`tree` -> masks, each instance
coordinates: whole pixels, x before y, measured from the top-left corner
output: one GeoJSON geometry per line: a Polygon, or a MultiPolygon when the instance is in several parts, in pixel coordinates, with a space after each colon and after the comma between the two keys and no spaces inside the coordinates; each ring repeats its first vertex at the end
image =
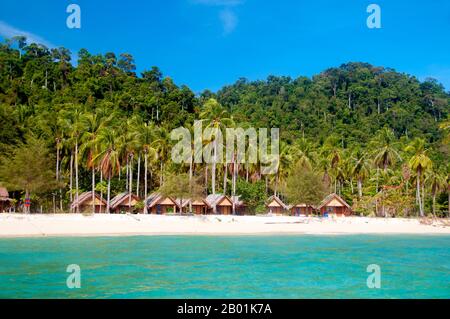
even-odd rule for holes
{"type": "Polygon", "coordinates": [[[191,200],[196,200],[202,198],[203,194],[203,189],[200,182],[199,177],[191,179],[187,173],[183,173],[181,174],[171,174],[167,176],[164,184],[159,188],[158,192],[164,196],[174,198],[179,200],[180,209],[180,213],[182,213],[182,208],[184,200],[190,199],[191,200]]]}
{"type": "Polygon", "coordinates": [[[111,179],[118,173],[121,167],[120,159],[122,154],[121,152],[123,147],[120,143],[120,139],[117,130],[108,128],[105,128],[100,131],[97,138],[97,142],[99,145],[99,153],[94,157],[94,161],[98,160],[100,165],[100,169],[105,177],[108,179],[107,194],[107,213],[111,212],[110,211],[111,179]]]}
{"type": "MultiPolygon", "coordinates": [[[[56,182],[55,173],[53,169],[53,160],[47,147],[45,141],[29,135],[25,143],[20,144],[12,150],[10,156],[3,156],[0,160],[0,183],[12,190],[25,191],[25,198],[30,198],[31,193],[41,194],[56,189],[60,184],[56,182]]],[[[31,212],[28,206],[27,212],[31,212]]]]}
{"type": "Polygon", "coordinates": [[[433,216],[436,216],[436,198],[437,194],[441,192],[446,190],[447,186],[447,177],[444,173],[439,170],[434,169],[429,171],[425,178],[425,182],[426,184],[427,182],[430,187],[432,198],[432,210],[433,216]]]}
{"type": "Polygon", "coordinates": [[[219,145],[218,138],[218,133],[224,135],[222,131],[227,127],[231,127],[234,122],[232,118],[228,117],[228,112],[214,99],[209,99],[203,106],[203,110],[200,116],[207,124],[205,128],[209,128],[214,130],[214,134],[210,138],[210,142],[212,138],[212,146],[213,150],[211,172],[211,182],[212,194],[215,194],[216,186],[216,169],[218,150],[223,145],[219,145]]]}
{"type": "Polygon", "coordinates": [[[357,180],[358,196],[360,199],[363,195],[362,190],[364,180],[368,178],[370,174],[370,168],[371,162],[367,159],[367,154],[362,151],[363,150],[358,149],[354,154],[353,159],[353,163],[354,163],[352,168],[351,171],[352,176],[356,178],[357,180]]]}
{"type": "Polygon", "coordinates": [[[423,217],[424,215],[424,205],[423,200],[420,193],[421,185],[421,178],[425,171],[426,171],[432,167],[432,162],[428,155],[428,151],[425,147],[425,141],[418,138],[414,140],[406,147],[405,151],[410,152],[412,156],[409,161],[409,164],[412,170],[416,171],[416,196],[419,207],[420,216],[423,217]]]}
{"type": "Polygon", "coordinates": [[[309,205],[316,205],[323,199],[327,192],[327,189],[322,180],[319,174],[309,169],[303,167],[301,164],[297,163],[287,179],[284,189],[284,193],[291,204],[297,204],[301,203],[309,205]]]}

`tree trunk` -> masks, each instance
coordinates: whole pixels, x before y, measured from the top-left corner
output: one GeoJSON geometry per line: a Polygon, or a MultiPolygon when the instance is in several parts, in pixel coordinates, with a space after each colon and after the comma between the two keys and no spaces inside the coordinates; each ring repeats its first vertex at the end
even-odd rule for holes
{"type": "MultiPolygon", "coordinates": [[[[232,187],[232,194],[233,198],[236,196],[236,178],[237,172],[236,157],[235,155],[237,154],[234,154],[233,159],[233,170],[232,187]]],[[[233,214],[235,214],[235,201],[233,200],[233,204],[232,208],[233,210],[233,214]]]]}
{"type": "MultiPolygon", "coordinates": [[[[189,185],[192,190],[192,186],[193,170],[193,159],[191,155],[189,166],[189,185]]],[[[193,213],[192,212],[192,198],[189,202],[189,212],[193,213]]]]}
{"type": "Polygon", "coordinates": [[[106,210],[109,215],[110,211],[110,192],[111,172],[108,176],[108,180],[107,195],[107,206],[106,210]]]}
{"type": "Polygon", "coordinates": [[[358,178],[357,183],[358,193],[358,195],[361,199],[362,195],[362,179],[360,178],[358,178]]]}
{"type": "Polygon", "coordinates": [[[433,216],[437,216],[435,214],[435,208],[436,196],[436,192],[434,192],[433,195],[432,200],[433,198],[432,210],[433,216]]]}
{"type": "Polygon", "coordinates": [[[417,171],[416,189],[416,193],[419,207],[419,212],[421,217],[425,216],[423,211],[421,198],[420,191],[420,178],[421,172],[419,168],[417,171]]]}
{"type": "Polygon", "coordinates": [[[212,182],[212,194],[215,195],[216,173],[216,163],[217,141],[215,137],[213,148],[214,153],[213,157],[212,170],[211,174],[212,182]]]}
{"type": "MultiPolygon", "coordinates": [[[[72,189],[73,191],[73,152],[71,153],[70,162],[70,182],[69,180],[70,196],[69,194],[71,204],[73,203],[73,194],[72,189]]],[[[70,211],[72,211],[72,206],[71,206],[70,211]]]]}
{"type": "Polygon", "coordinates": [[[129,213],[131,213],[131,202],[133,189],[132,184],[133,186],[132,177],[133,177],[132,170],[133,155],[131,155],[129,165],[129,204],[128,202],[129,209],[129,213]]]}
{"type": "Polygon", "coordinates": [[[160,186],[164,185],[163,184],[163,163],[161,160],[160,167],[160,186]]]}
{"type": "Polygon", "coordinates": [[[140,191],[139,189],[140,183],[140,162],[141,158],[140,155],[141,155],[139,152],[138,158],[137,175],[136,193],[136,194],[139,198],[140,191]]]}
{"type": "Polygon", "coordinates": [[[144,159],[144,195],[145,195],[144,199],[146,199],[148,195],[148,182],[147,184],[148,176],[147,178],[148,172],[147,164],[148,160],[148,156],[147,152],[145,152],[144,159]]]}
{"type": "Polygon", "coordinates": [[[130,157],[126,156],[126,190],[129,191],[129,158],[130,157]]]}
{"type": "Polygon", "coordinates": [[[95,173],[94,164],[92,167],[92,212],[94,215],[95,211],[95,173]]]}
{"type": "Polygon", "coordinates": [[[205,174],[204,172],[205,179],[204,177],[205,181],[205,187],[207,194],[209,194],[208,185],[208,166],[206,163],[205,168],[205,174]]]}
{"type": "MultiPolygon", "coordinates": [[[[103,173],[101,169],[100,170],[100,184],[102,184],[103,180],[103,173]]],[[[101,187],[100,195],[101,199],[102,204],[103,202],[103,187],[101,187]]],[[[102,205],[100,205],[100,213],[103,213],[102,205]]]]}
{"type": "Polygon", "coordinates": [[[77,203],[76,210],[77,213],[79,213],[79,205],[78,201],[79,193],[78,168],[78,140],[76,140],[75,149],[75,171],[76,189],[76,199],[75,199],[77,203]]]}
{"type": "Polygon", "coordinates": [[[226,195],[227,180],[228,170],[228,166],[226,162],[225,165],[224,177],[223,184],[223,194],[226,195]]]}

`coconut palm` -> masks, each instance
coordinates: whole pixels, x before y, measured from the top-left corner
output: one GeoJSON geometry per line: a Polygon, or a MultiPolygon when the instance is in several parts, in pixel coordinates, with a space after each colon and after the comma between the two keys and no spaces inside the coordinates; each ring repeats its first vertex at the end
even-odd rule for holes
{"type": "Polygon", "coordinates": [[[97,138],[99,131],[103,129],[107,124],[111,123],[112,118],[103,119],[99,114],[95,113],[89,113],[83,118],[85,130],[81,136],[80,140],[81,144],[80,149],[80,154],[84,159],[86,163],[86,168],[91,170],[92,181],[91,185],[92,189],[92,212],[95,213],[95,174],[96,164],[94,160],[95,155],[99,152],[99,146],[97,143],[97,138]]]}
{"type": "MultiPolygon", "coordinates": [[[[234,125],[234,122],[232,118],[228,117],[228,112],[214,99],[210,99],[203,105],[203,110],[200,115],[200,118],[207,124],[205,128],[210,128],[221,131],[227,127],[230,127],[234,125]]],[[[214,139],[212,140],[213,154],[211,170],[212,192],[215,195],[216,185],[216,167],[218,148],[223,146],[219,145],[217,136],[214,136],[214,139]]]]}
{"type": "Polygon", "coordinates": [[[446,190],[447,184],[447,177],[441,170],[433,169],[434,170],[429,170],[425,176],[425,184],[426,182],[430,186],[432,198],[432,212],[435,217],[436,215],[436,197],[439,192],[446,190]]]}
{"type": "MultiPolygon", "coordinates": [[[[85,128],[85,123],[84,119],[85,114],[82,106],[78,105],[69,105],[69,108],[63,110],[62,112],[61,123],[67,133],[69,137],[69,144],[73,145],[72,151],[74,163],[71,163],[71,169],[73,164],[75,168],[75,186],[76,190],[75,197],[75,201],[78,201],[79,191],[79,169],[78,152],[80,137],[85,128]]],[[[77,206],[75,211],[79,212],[79,207],[77,206]]]]}
{"type": "Polygon", "coordinates": [[[367,154],[360,149],[357,149],[354,153],[352,158],[353,160],[353,166],[351,170],[352,175],[357,181],[358,197],[361,198],[363,194],[362,192],[363,182],[370,176],[370,171],[371,161],[368,159],[367,154]]]}
{"type": "Polygon", "coordinates": [[[406,152],[411,152],[412,156],[409,161],[409,165],[416,173],[416,194],[419,207],[420,216],[424,217],[424,208],[423,201],[420,194],[421,178],[425,171],[426,171],[432,167],[432,162],[428,155],[428,151],[425,147],[425,141],[419,138],[415,138],[405,149],[406,152]]]}
{"type": "Polygon", "coordinates": [[[99,150],[98,154],[94,157],[94,161],[99,161],[99,166],[102,173],[108,180],[107,193],[107,208],[106,210],[108,214],[110,210],[111,178],[115,176],[119,171],[121,167],[120,159],[122,158],[123,145],[120,144],[123,140],[118,133],[118,130],[115,128],[105,128],[99,131],[96,141],[99,146],[99,150]]]}

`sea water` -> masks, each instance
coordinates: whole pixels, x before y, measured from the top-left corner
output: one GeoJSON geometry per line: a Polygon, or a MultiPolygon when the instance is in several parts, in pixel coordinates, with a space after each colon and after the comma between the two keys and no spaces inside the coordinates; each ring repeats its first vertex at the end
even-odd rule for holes
{"type": "Polygon", "coordinates": [[[384,235],[318,236],[314,235],[286,236],[267,235],[263,236],[141,236],[119,237],[68,237],[0,239],[0,298],[450,298],[450,235],[384,235]],[[79,274],[80,288],[69,288],[68,277],[79,274]],[[375,275],[379,281],[379,288],[370,288],[375,275]],[[80,271],[74,274],[71,267],[67,273],[68,265],[78,265],[80,271]],[[371,269],[369,264],[379,268],[379,273],[373,273],[371,269]]]}

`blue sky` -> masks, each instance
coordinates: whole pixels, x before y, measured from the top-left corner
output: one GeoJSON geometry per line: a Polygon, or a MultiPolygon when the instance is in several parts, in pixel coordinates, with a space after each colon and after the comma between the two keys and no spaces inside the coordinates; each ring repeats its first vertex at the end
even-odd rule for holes
{"type": "Polygon", "coordinates": [[[65,46],[75,53],[81,48],[86,48],[93,53],[104,53],[110,51],[117,53],[128,52],[134,56],[139,71],[157,66],[178,84],[186,84],[196,92],[206,89],[216,90],[226,84],[231,84],[241,76],[252,80],[264,79],[269,75],[310,76],[330,67],[351,61],[367,62],[379,66],[392,67],[398,71],[413,74],[419,78],[434,77],[450,90],[450,0],[368,0],[339,1],[335,0],[276,0],[132,0],[124,1],[102,0],[42,0],[38,1],[23,0],[19,1],[0,1],[0,36],[7,37],[24,32],[30,37],[50,46],[65,46]],[[69,29],[66,25],[66,8],[71,2],[81,6],[81,29],[69,29]],[[369,29],[366,24],[367,14],[366,9],[371,2],[381,6],[381,29],[369,29]]]}

